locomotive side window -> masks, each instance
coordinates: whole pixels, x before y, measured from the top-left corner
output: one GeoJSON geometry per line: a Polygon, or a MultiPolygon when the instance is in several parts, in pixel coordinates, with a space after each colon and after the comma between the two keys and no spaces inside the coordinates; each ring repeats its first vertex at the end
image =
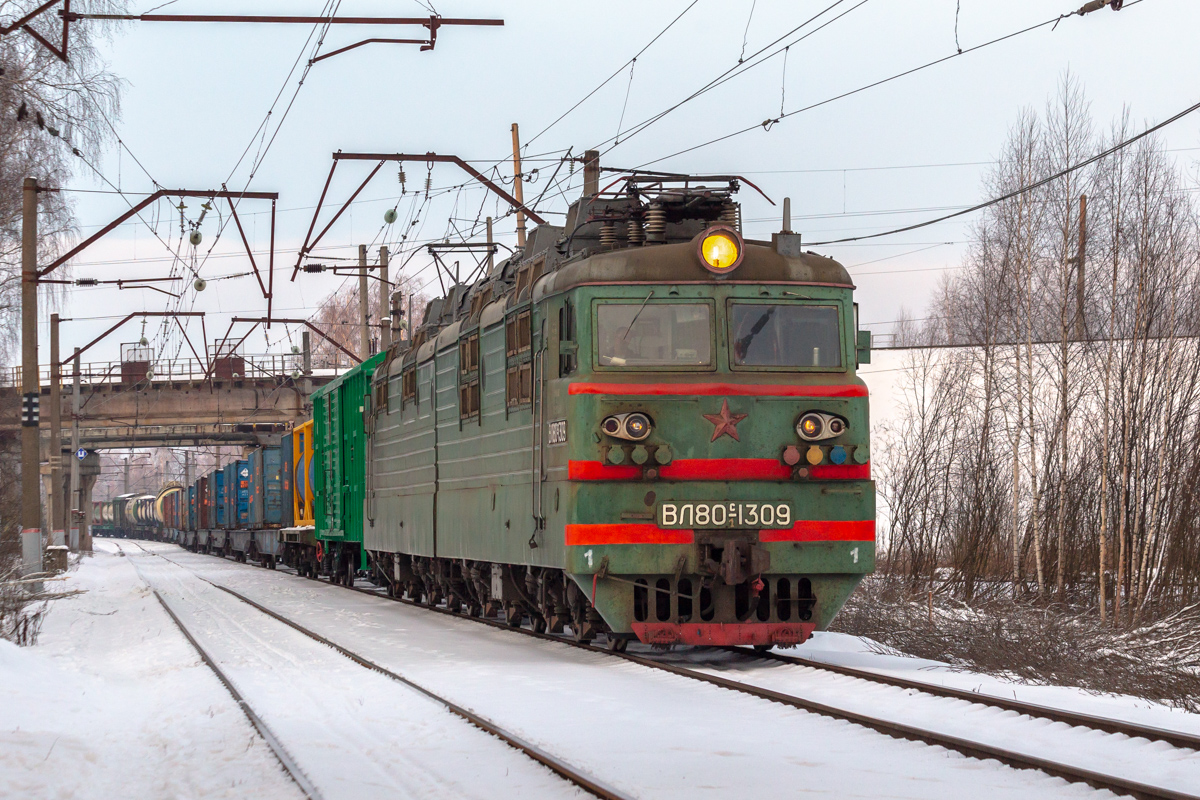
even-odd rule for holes
{"type": "Polygon", "coordinates": [[[652,302],[649,297],[644,302],[601,303],[597,307],[597,334],[599,365],[604,366],[708,366],[712,364],[712,313],[709,304],[652,302]]]}
{"type": "Polygon", "coordinates": [[[395,375],[388,378],[387,401],[387,413],[391,414],[395,413],[401,409],[401,385],[402,379],[401,375],[395,375]]]}
{"type": "Polygon", "coordinates": [[[559,310],[559,335],[560,343],[559,366],[559,376],[564,377],[574,372],[577,367],[577,352],[575,348],[575,312],[572,304],[568,299],[559,310]]]}
{"type": "Polygon", "coordinates": [[[417,389],[417,378],[415,366],[410,366],[402,372],[402,401],[407,402],[411,401],[415,402],[417,389]]]}
{"type": "Polygon", "coordinates": [[[475,332],[459,342],[459,397],[460,419],[465,420],[478,418],[480,411],[479,348],[479,333],[475,332]]]}
{"type": "Polygon", "coordinates": [[[743,303],[731,303],[730,321],[732,362],[734,366],[776,368],[842,368],[842,344],[838,310],[836,306],[789,304],[743,303]]]}
{"type": "Polygon", "coordinates": [[[525,310],[508,317],[506,324],[506,348],[507,352],[506,385],[507,406],[511,408],[532,403],[532,367],[531,363],[532,345],[531,311],[525,310]]]}

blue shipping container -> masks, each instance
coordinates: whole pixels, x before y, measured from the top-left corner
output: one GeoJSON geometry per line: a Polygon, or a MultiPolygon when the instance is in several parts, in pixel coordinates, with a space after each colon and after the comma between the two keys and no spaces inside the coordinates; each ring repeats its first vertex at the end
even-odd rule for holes
{"type": "Polygon", "coordinates": [[[283,469],[282,452],[280,446],[269,446],[256,449],[250,455],[251,496],[250,501],[250,522],[252,528],[281,527],[283,522],[283,469]]]}
{"type": "Polygon", "coordinates": [[[196,520],[195,485],[187,487],[187,530],[196,530],[196,520]]]}
{"type": "Polygon", "coordinates": [[[241,529],[250,529],[250,513],[251,479],[249,464],[248,460],[240,460],[235,463],[237,489],[235,498],[237,527],[241,529]]]}
{"type": "Polygon", "coordinates": [[[225,501],[225,475],[223,470],[217,469],[209,476],[209,492],[212,499],[211,514],[213,518],[211,521],[212,527],[220,529],[225,527],[226,512],[225,501]]]}

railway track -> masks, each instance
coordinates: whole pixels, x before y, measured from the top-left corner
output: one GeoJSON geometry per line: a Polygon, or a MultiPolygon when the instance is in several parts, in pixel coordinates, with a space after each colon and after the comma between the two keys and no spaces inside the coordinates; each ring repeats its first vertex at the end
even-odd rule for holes
{"type": "MultiPolygon", "coordinates": [[[[564,637],[511,626],[504,621],[471,616],[401,598],[388,597],[383,591],[355,586],[350,590],[453,617],[615,658],[787,706],[854,723],[889,736],[939,746],[973,758],[995,760],[1018,769],[1032,769],[1072,782],[1147,800],[1200,800],[1199,795],[1144,783],[1037,756],[807,699],[783,692],[684,667],[641,654],[616,651],[564,637]]],[[[772,653],[759,653],[741,648],[726,648],[747,659],[775,661],[833,673],[939,697],[955,699],[1095,731],[1162,742],[1180,749],[1200,749],[1200,737],[1012,700],[816,662],[809,659],[772,653]]],[[[271,612],[232,590],[215,583],[211,584],[274,616],[271,612]]],[[[297,626],[286,618],[275,616],[288,625],[297,626]]],[[[327,645],[340,649],[338,645],[324,640],[327,645]]]]}
{"type": "MultiPolygon", "coordinates": [[[[597,797],[607,800],[632,800],[629,796],[578,769],[540,747],[527,741],[487,718],[461,706],[400,674],[388,669],[231,589],[209,580],[162,554],[148,550],[134,541],[145,554],[158,557],[188,571],[200,580],[315,641],[332,649],[360,666],[370,669],[411,689],[438,703],[454,714],[487,733],[494,736],[570,783],[597,797]]],[[[225,686],[275,753],[286,771],[311,800],[322,800],[321,795],[290,757],[212,658],[207,654],[154,588],[142,575],[135,562],[131,562],[142,580],[151,590],[183,634],[225,686]]]]}
{"type": "Polygon", "coordinates": [[[725,649],[747,657],[801,666],[900,688],[916,690],[928,694],[961,700],[1073,726],[1087,728],[1107,733],[1164,742],[1175,747],[1200,751],[1200,736],[1131,722],[1116,720],[950,687],[879,674],[870,671],[826,663],[802,657],[772,652],[758,653],[735,647],[725,649]]]}
{"type": "MultiPolygon", "coordinates": [[[[230,694],[238,706],[268,746],[284,771],[309,800],[324,800],[322,794],[288,753],[276,736],[241,694],[225,672],[201,645],[153,585],[146,579],[136,561],[129,560],[139,578],[151,592],[178,629],[200,656],[201,660],[213,673],[230,694]]],[[[144,553],[152,554],[134,540],[134,542],[144,553]]],[[[124,547],[118,543],[117,548],[125,555],[124,547]]]]}
{"type": "MultiPolygon", "coordinates": [[[[1018,769],[1034,769],[1062,779],[1145,800],[1200,800],[1200,795],[1171,790],[1035,756],[836,707],[777,691],[667,663],[641,655],[578,642],[567,637],[512,627],[501,621],[473,617],[360,587],[349,587],[354,591],[391,600],[427,610],[625,660],[630,662],[825,716],[852,722],[893,737],[944,747],[972,758],[996,760],[1018,769]]],[[[879,676],[859,670],[828,669],[862,679],[877,678],[877,682],[971,702],[1105,732],[1157,740],[1188,749],[1200,748],[1200,737],[1064,711],[955,690],[936,691],[944,688],[918,682],[879,676]]],[[[741,648],[729,648],[750,659],[773,658],[817,669],[825,669],[830,666],[794,657],[758,653],[741,648]]]]}

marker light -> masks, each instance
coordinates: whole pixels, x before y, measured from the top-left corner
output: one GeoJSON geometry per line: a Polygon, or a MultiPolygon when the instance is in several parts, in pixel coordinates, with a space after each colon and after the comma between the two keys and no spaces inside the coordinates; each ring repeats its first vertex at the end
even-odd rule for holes
{"type": "Polygon", "coordinates": [[[848,425],[844,419],[830,414],[816,411],[811,411],[802,415],[796,425],[795,429],[800,438],[806,441],[818,441],[834,438],[846,432],[848,425]]]}
{"type": "Polygon", "coordinates": [[[637,441],[644,439],[649,436],[651,428],[649,420],[644,414],[639,413],[635,413],[628,416],[625,421],[625,430],[628,438],[637,441]]]}
{"type": "Polygon", "coordinates": [[[648,416],[639,412],[634,412],[609,416],[602,421],[601,426],[604,433],[615,438],[638,442],[648,438],[652,430],[652,424],[648,416]]]}
{"type": "Polygon", "coordinates": [[[713,226],[699,235],[699,256],[706,269],[718,275],[729,274],[739,266],[743,257],[742,238],[732,229],[725,226],[713,226]]]}
{"type": "Polygon", "coordinates": [[[810,413],[803,416],[800,420],[797,426],[797,431],[801,438],[808,440],[815,440],[821,438],[824,432],[825,424],[824,420],[821,415],[814,413],[810,413]]]}

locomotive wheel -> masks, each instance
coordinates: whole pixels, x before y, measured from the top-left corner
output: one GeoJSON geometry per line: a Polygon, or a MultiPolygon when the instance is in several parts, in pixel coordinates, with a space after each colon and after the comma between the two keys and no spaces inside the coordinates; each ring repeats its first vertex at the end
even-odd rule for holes
{"type": "Polygon", "coordinates": [[[596,632],[595,625],[589,623],[587,611],[583,608],[577,607],[570,610],[572,611],[570,624],[574,640],[579,643],[585,644],[589,644],[596,638],[596,632]]]}
{"type": "Polygon", "coordinates": [[[545,633],[548,627],[545,619],[539,616],[531,616],[531,621],[532,629],[537,633],[545,633]]]}
{"type": "Polygon", "coordinates": [[[768,644],[757,644],[753,645],[753,649],[757,652],[766,652],[772,649],[774,645],[768,644]]]}
{"type": "Polygon", "coordinates": [[[608,635],[608,649],[613,652],[622,653],[626,651],[630,639],[608,635]]]}
{"type": "Polygon", "coordinates": [[[523,621],[524,613],[519,604],[514,603],[510,603],[505,606],[506,623],[509,627],[520,627],[523,621]]]}

